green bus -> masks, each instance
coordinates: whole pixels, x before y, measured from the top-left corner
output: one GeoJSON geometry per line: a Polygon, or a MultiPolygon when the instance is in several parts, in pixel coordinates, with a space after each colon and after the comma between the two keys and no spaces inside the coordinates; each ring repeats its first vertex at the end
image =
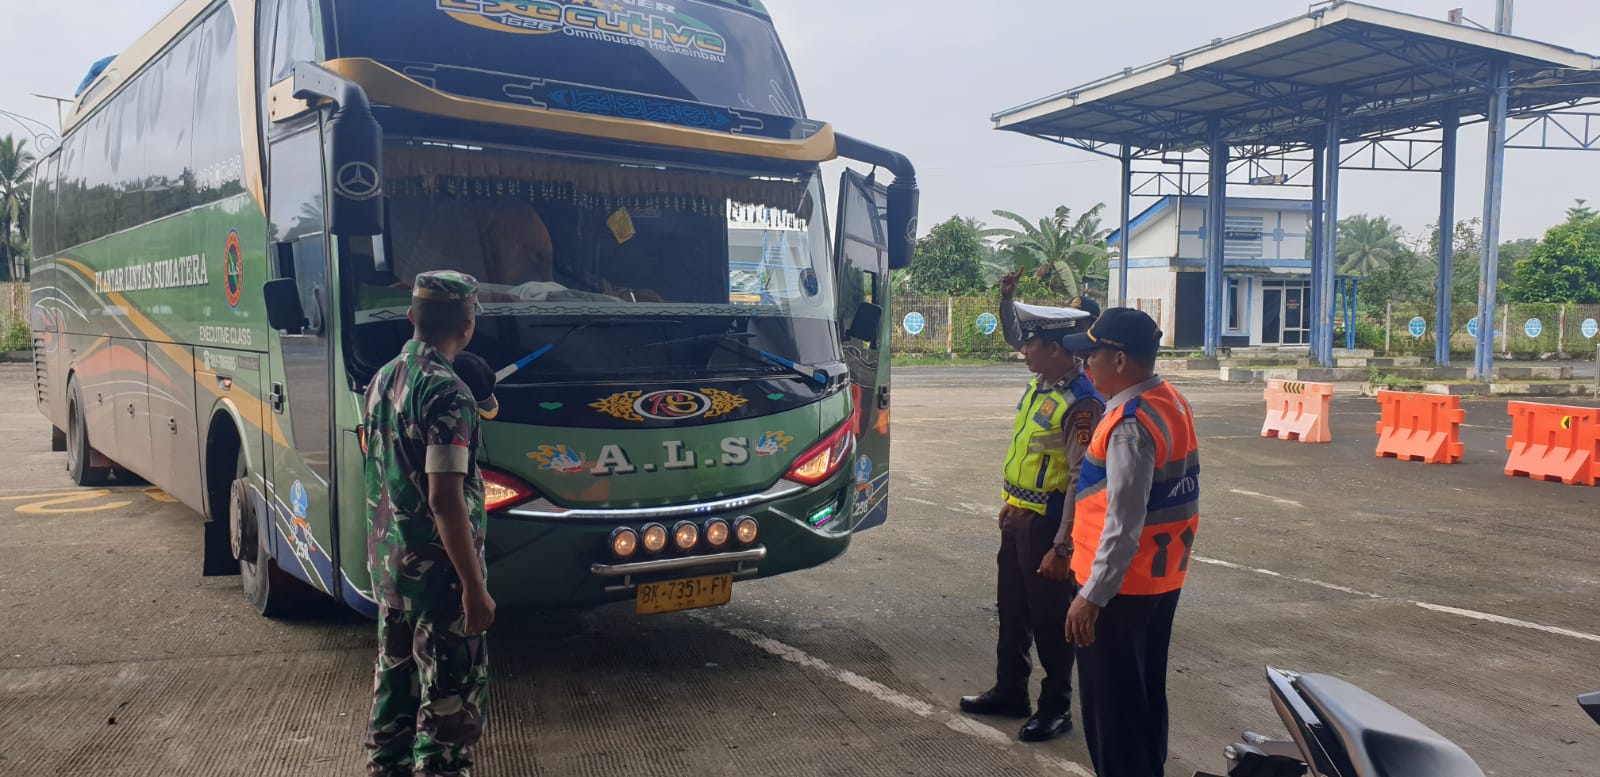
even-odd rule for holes
{"type": "Polygon", "coordinates": [[[499,415],[485,424],[481,457],[491,516],[487,544],[492,592],[500,604],[547,607],[631,600],[643,614],[727,603],[734,582],[817,566],[844,553],[854,533],[886,519],[889,454],[889,271],[909,265],[918,195],[907,158],[807,118],[786,53],[758,0],[186,0],[92,80],[73,105],[60,147],[41,161],[35,183],[31,278],[37,401],[78,485],[145,479],[204,515],[203,573],[240,575],[248,598],[266,616],[295,610],[313,590],[373,614],[366,560],[362,398],[366,382],[408,339],[409,280],[426,269],[462,269],[482,282],[480,321],[471,348],[499,371],[499,415]],[[821,164],[838,158],[847,163],[830,209],[821,164]]]}

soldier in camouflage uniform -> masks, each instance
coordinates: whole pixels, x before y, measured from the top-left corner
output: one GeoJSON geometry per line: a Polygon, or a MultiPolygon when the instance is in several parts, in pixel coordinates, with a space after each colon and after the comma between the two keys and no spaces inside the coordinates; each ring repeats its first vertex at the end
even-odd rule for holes
{"type": "Polygon", "coordinates": [[[371,725],[367,739],[368,773],[371,777],[467,775],[471,762],[467,751],[480,737],[486,698],[487,660],[484,632],[493,620],[494,604],[485,587],[483,552],[486,521],[483,484],[475,461],[479,437],[479,409],[472,392],[450,363],[473,337],[477,304],[477,280],[462,273],[437,271],[415,277],[411,314],[415,334],[401,354],[378,372],[368,388],[365,405],[366,491],[369,518],[368,564],[380,606],[379,641],[371,725]]]}

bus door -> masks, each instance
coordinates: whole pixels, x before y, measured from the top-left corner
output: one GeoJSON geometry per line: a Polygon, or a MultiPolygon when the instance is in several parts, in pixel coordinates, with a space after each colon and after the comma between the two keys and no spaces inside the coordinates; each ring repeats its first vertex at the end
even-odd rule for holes
{"type": "Polygon", "coordinates": [[[277,126],[269,146],[269,244],[273,277],[294,280],[304,316],[300,330],[274,330],[267,403],[282,437],[271,446],[268,482],[272,484],[271,504],[276,526],[274,554],[283,569],[314,584],[319,589],[337,595],[329,489],[333,432],[331,401],[333,322],[328,239],[324,210],[323,146],[320,113],[314,113],[286,126],[277,126]]]}
{"type": "Polygon", "coordinates": [[[857,531],[881,525],[887,519],[888,504],[890,440],[889,435],[890,334],[892,326],[889,313],[890,284],[889,279],[885,187],[847,168],[841,180],[835,262],[839,283],[839,318],[845,358],[851,373],[854,397],[860,410],[857,453],[853,467],[855,490],[851,517],[852,527],[857,531]]]}

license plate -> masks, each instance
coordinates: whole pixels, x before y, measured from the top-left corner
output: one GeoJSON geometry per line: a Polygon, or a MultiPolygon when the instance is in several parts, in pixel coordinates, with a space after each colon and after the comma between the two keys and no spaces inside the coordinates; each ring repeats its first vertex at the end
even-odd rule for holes
{"type": "Polygon", "coordinates": [[[732,574],[723,574],[685,579],[641,584],[637,587],[636,602],[636,613],[646,615],[723,605],[731,600],[732,574]]]}

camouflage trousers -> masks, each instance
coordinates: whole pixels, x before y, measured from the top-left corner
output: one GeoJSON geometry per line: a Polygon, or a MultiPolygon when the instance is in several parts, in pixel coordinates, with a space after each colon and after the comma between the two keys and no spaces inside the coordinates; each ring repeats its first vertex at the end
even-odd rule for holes
{"type": "Polygon", "coordinates": [[[472,764],[468,751],[481,736],[487,691],[487,655],[485,635],[466,635],[462,614],[396,610],[382,606],[379,619],[379,650],[375,671],[374,699],[366,744],[369,777],[466,777],[472,764]]]}

